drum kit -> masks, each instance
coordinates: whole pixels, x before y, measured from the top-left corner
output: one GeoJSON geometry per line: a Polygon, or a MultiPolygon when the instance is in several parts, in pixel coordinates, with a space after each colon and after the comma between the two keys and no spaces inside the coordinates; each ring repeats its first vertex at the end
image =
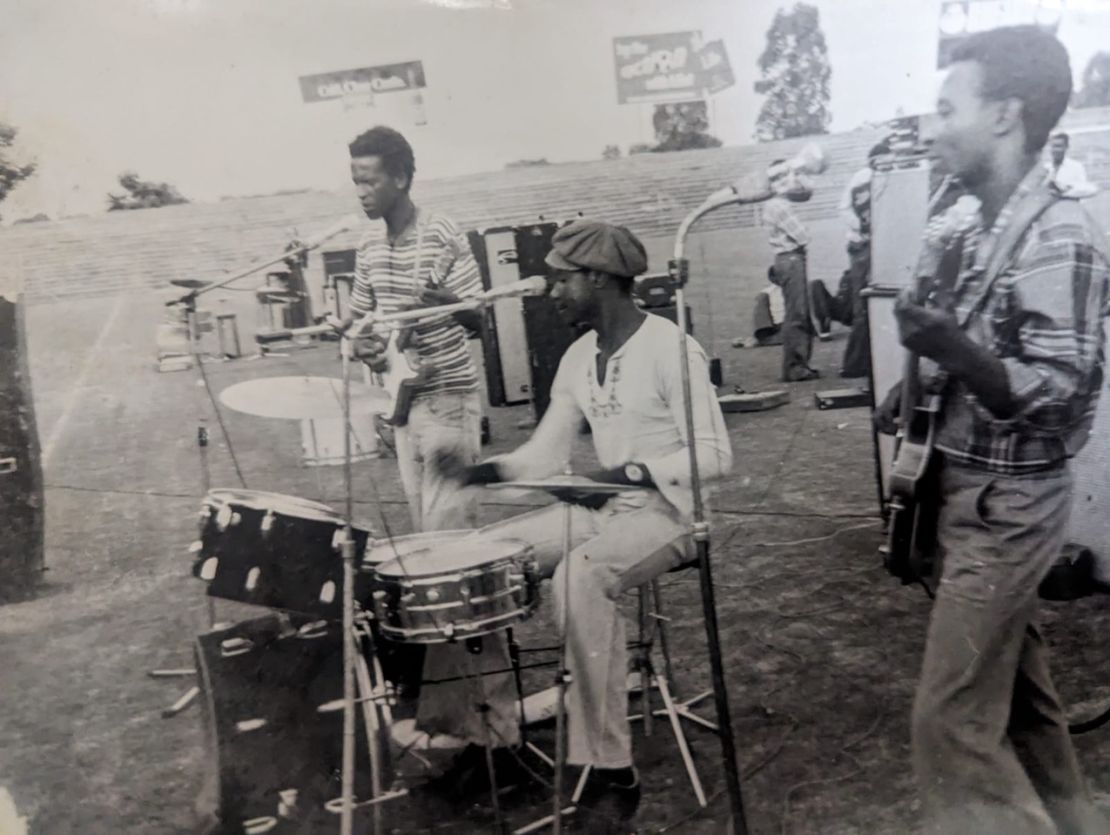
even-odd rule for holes
{"type": "MultiPolygon", "coordinates": [[[[337,729],[328,717],[344,709],[346,700],[337,697],[345,520],[329,506],[284,494],[236,489],[212,489],[203,499],[199,516],[199,539],[190,547],[193,575],[206,582],[210,597],[267,607],[275,614],[199,635],[196,650],[210,747],[216,762],[206,787],[208,805],[222,825],[250,832],[282,831],[297,822],[319,821],[342,811],[343,799],[327,799],[328,773],[335,773],[337,729]]],[[[419,690],[423,648],[430,644],[472,641],[530,619],[540,603],[538,570],[528,542],[495,537],[483,530],[441,531],[378,539],[369,528],[351,525],[357,568],[354,577],[356,703],[362,708],[364,749],[355,770],[369,774],[369,800],[352,802],[353,808],[374,807],[407,794],[403,788],[382,789],[391,761],[387,739],[393,737],[393,707],[419,690]]],[[[505,484],[505,489],[540,489],[563,496],[630,489],[572,478],[505,484]]]]}
{"type": "MultiPolygon", "coordinates": [[[[314,661],[276,665],[283,672],[331,664],[336,652],[309,652],[304,648],[341,645],[342,697],[322,700],[315,710],[316,720],[342,710],[340,764],[315,785],[319,798],[332,791],[335,773],[341,777],[339,797],[323,802],[325,812],[340,815],[340,835],[352,834],[355,809],[370,809],[374,831],[381,831],[381,804],[405,794],[405,789],[382,791],[382,778],[388,769],[389,749],[380,745],[383,730],[393,723],[391,707],[410,680],[417,650],[430,644],[475,640],[528,619],[540,603],[536,565],[526,542],[498,539],[480,530],[381,538],[353,522],[352,466],[361,449],[352,418],[382,414],[393,399],[386,390],[352,382],[355,342],[371,329],[390,332],[421,319],[490,305],[498,296],[541,293],[544,280],[533,277],[464,302],[385,315],[373,312],[342,328],[333,322],[291,330],[292,337],[340,333],[341,378],[272,378],[233,385],[220,396],[226,406],[253,414],[312,422],[337,421],[341,441],[346,503],[343,512],[293,496],[245,490],[205,490],[200,517],[200,539],[192,546],[194,575],[208,582],[208,595],[268,607],[279,613],[271,618],[207,632],[197,642],[197,671],[207,692],[210,734],[220,767],[208,782],[219,826],[258,834],[284,828],[282,822],[301,818],[295,768],[277,768],[277,759],[288,759],[288,737],[275,747],[255,746],[251,765],[270,773],[270,782],[221,768],[224,762],[240,764],[237,744],[267,728],[282,728],[305,741],[306,750],[334,753],[334,734],[321,741],[306,726],[316,724],[295,711],[276,710],[283,697],[306,691],[304,680],[279,677],[278,687],[242,700],[218,698],[217,675],[238,663],[240,681],[264,687],[273,658],[285,654],[314,661]],[[356,769],[356,712],[361,712],[369,770],[356,769]],[[355,801],[356,770],[361,790],[369,777],[369,799],[355,801]],[[232,717],[218,705],[233,704],[232,717]],[[274,717],[251,715],[270,709],[274,717]]],[[[693,445],[688,445],[693,499],[692,537],[695,542],[724,776],[731,811],[730,830],[740,835],[747,832],[721,656],[709,552],[709,533],[693,445]]],[[[760,200],[733,191],[716,195],[691,212],[680,225],[668,271],[676,294],[684,415],[688,437],[694,436],[683,291],[690,271],[684,243],[692,225],[703,215],[730,203],[760,200]]],[[[553,815],[520,831],[549,824],[557,835],[566,810],[562,806],[562,764],[566,763],[564,696],[569,680],[563,657],[559,662],[556,742],[554,785],[553,815]]],[[[563,502],[631,488],[571,478],[504,486],[545,490],[563,502]]],[[[287,257],[289,253],[213,284],[193,288],[173,302],[186,310],[191,345],[195,347],[195,298],[287,257]]],[[[296,250],[304,253],[353,225],[346,219],[296,250]]],[[[197,430],[203,471],[207,474],[205,430],[197,430]]],[[[569,503],[564,526],[564,558],[570,549],[569,503]]]]}

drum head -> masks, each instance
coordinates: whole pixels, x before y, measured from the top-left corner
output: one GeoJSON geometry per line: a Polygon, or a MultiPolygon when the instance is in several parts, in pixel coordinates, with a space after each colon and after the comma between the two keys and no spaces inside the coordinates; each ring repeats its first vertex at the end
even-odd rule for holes
{"type": "Polygon", "coordinates": [[[524,556],[531,548],[525,541],[510,539],[490,539],[481,535],[442,544],[397,558],[376,566],[375,571],[380,578],[394,580],[435,576],[477,568],[487,564],[504,559],[524,556]]]}
{"type": "Polygon", "coordinates": [[[289,516],[343,524],[343,518],[332,508],[324,504],[294,496],[270,492],[225,488],[209,490],[204,503],[211,506],[220,507],[226,505],[234,505],[264,511],[269,510],[289,516]]]}
{"type": "Polygon", "coordinates": [[[477,531],[472,529],[457,529],[452,530],[421,533],[394,537],[390,539],[377,539],[368,544],[363,562],[372,566],[385,563],[412,554],[440,547],[476,535],[477,531]]]}

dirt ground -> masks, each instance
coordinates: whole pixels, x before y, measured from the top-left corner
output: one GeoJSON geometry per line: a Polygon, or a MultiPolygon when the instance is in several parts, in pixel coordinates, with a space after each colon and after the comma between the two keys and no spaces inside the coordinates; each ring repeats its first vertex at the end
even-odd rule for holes
{"type": "MultiPolygon", "coordinates": [[[[151,668],[192,666],[192,639],[207,623],[201,584],[188,573],[202,488],[195,439],[198,416],[208,418],[212,486],[235,486],[237,480],[227,445],[193,373],[156,374],[153,341],[161,303],[149,294],[53,302],[30,309],[31,365],[47,468],[47,582],[35,599],[0,608],[0,676],[5,696],[0,731],[0,780],[33,833],[168,833],[192,831],[194,796],[210,764],[196,707],[171,720],[159,716],[189,682],[148,678],[151,668]]],[[[881,538],[867,410],[818,411],[812,392],[843,385],[835,377],[845,332],[817,347],[816,362],[826,379],[790,386],[792,402],[772,412],[727,416],[737,465],[714,495],[713,560],[726,673],[750,831],[757,833],[903,833],[916,829],[917,811],[909,772],[908,719],[928,610],[925,596],[886,577],[875,554],[881,538]]],[[[690,297],[698,337],[724,362],[726,383],[753,390],[777,388],[778,348],[732,350],[728,340],[749,330],[751,303],[763,279],[767,253],[750,230],[695,237],[690,253],[695,265],[690,297]]],[[[700,728],[687,729],[711,805],[699,811],[666,728],[659,726],[649,740],[636,731],[634,745],[645,788],[637,824],[649,832],[721,832],[727,815],[717,739],[700,728]]],[[[299,425],[225,412],[228,437],[248,486],[338,503],[342,484],[337,469],[300,466],[299,425]]],[[[1067,700],[1086,710],[1110,698],[1110,673],[1104,656],[1110,613],[1104,598],[1044,608],[1058,683],[1067,700]]],[[[696,573],[686,571],[664,578],[678,687],[685,696],[709,686],[696,573]]],[[[357,464],[358,510],[369,525],[405,531],[405,515],[393,460],[357,464]]],[[[322,347],[279,359],[206,365],[214,390],[253,377],[302,372],[335,373],[334,354],[322,347]]],[[[385,808],[392,831],[476,831],[484,826],[478,819],[448,820],[410,802],[385,808]]],[[[1076,738],[1083,765],[1096,790],[1110,791],[1110,728],[1076,738]]],[[[528,408],[491,409],[494,452],[522,442],[528,408]]],[[[817,230],[814,273],[835,278],[844,264],[838,233],[832,225],[817,230]]],[[[547,606],[518,632],[525,647],[551,642],[547,606]]],[[[547,813],[543,797],[512,813],[520,821],[547,813]]],[[[523,510],[503,501],[483,508],[487,521],[523,510]]],[[[246,617],[243,606],[219,605],[221,620],[246,617]]],[[[662,269],[669,241],[654,241],[654,266],[662,269]]],[[[531,673],[528,688],[550,685],[550,671],[531,673]]]]}

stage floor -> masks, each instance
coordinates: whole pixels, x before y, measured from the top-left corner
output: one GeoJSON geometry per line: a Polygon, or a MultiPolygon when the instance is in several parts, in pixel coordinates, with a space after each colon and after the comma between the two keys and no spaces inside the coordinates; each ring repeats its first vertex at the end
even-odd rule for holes
{"type": "MultiPolygon", "coordinates": [[[[192,831],[194,797],[208,762],[196,706],[168,721],[159,715],[189,684],[184,680],[151,680],[148,669],[192,666],[192,637],[206,622],[202,584],[189,574],[201,483],[195,441],[198,414],[208,417],[212,486],[237,485],[229,452],[193,372],[161,374],[154,371],[154,332],[162,313],[159,298],[142,293],[40,304],[29,310],[30,352],[47,482],[47,582],[38,598],[0,608],[0,667],[5,697],[0,732],[0,780],[33,833],[160,833],[192,831]]],[[[875,551],[881,540],[867,410],[818,411],[812,393],[844,385],[834,376],[846,334],[841,330],[832,342],[815,345],[822,381],[789,385],[793,401],[771,412],[726,415],[736,459],[733,475],[714,494],[714,557],[723,648],[750,827],[752,832],[909,832],[918,815],[909,770],[909,714],[929,606],[924,594],[886,577],[875,551]]],[[[689,251],[696,264],[691,295],[697,334],[725,364],[726,391],[739,383],[750,391],[778,388],[779,348],[731,349],[731,337],[749,334],[751,301],[765,281],[766,253],[750,229],[697,237],[689,251]]],[[[720,832],[726,815],[717,739],[697,729],[688,732],[712,804],[699,813],[667,729],[658,724],[653,738],[634,741],[645,789],[638,822],[643,831],[720,832]]],[[[227,429],[248,487],[339,503],[341,471],[300,466],[300,425],[225,412],[227,429]]],[[[1110,698],[1105,652],[1110,613],[1104,598],[1044,607],[1060,690],[1073,702],[1110,698]]],[[[686,695],[709,686],[696,574],[690,571],[664,578],[679,685],[686,695]]],[[[358,510],[369,525],[404,532],[407,516],[392,459],[357,464],[358,510]]],[[[214,390],[253,377],[303,372],[336,373],[335,349],[321,346],[280,359],[205,364],[214,390]]],[[[480,831],[482,820],[441,820],[431,810],[404,803],[385,808],[392,831],[480,831]]],[[[1094,789],[1110,791],[1110,729],[1076,739],[1094,789]]],[[[493,453],[523,441],[529,408],[490,409],[493,453]]],[[[835,279],[844,259],[838,230],[819,228],[815,273],[835,279]]],[[[550,642],[549,602],[518,633],[525,645],[550,642]]],[[[483,510],[487,522],[526,509],[496,496],[483,510]]],[[[546,815],[548,803],[513,811],[514,821],[546,815]]],[[[670,241],[653,241],[653,267],[662,268],[670,241]]],[[[248,609],[220,603],[221,620],[246,617],[248,609]]],[[[532,690],[551,684],[546,670],[528,677],[532,690]]]]}

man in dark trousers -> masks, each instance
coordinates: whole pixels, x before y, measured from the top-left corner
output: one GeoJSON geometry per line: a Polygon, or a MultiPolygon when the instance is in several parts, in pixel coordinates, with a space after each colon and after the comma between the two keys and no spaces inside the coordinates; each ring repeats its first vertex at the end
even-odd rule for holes
{"type": "MultiPolygon", "coordinates": [[[[1067,51],[1054,37],[1031,25],[977,33],[957,47],[937,102],[940,126],[933,153],[979,202],[979,211],[955,218],[925,245],[918,276],[936,275],[947,303],[920,305],[907,295],[895,305],[901,343],[923,357],[922,382],[943,399],[934,443],[939,454],[937,542],[942,565],[913,712],[912,751],[928,833],[1105,833],[1107,825],[1093,806],[1070,739],[1065,712],[1050,677],[1046,646],[1038,627],[1038,586],[1064,548],[1072,499],[1072,476],[1067,461],[1085,444],[1103,380],[1103,317],[1107,312],[1110,260],[1100,231],[1077,201],[1060,196],[1038,158],[1070,98],[1072,78],[1067,51]]],[[[875,416],[880,429],[890,432],[898,398],[897,386],[875,416]]]]}
{"type": "MultiPolygon", "coordinates": [[[[803,202],[809,199],[811,193],[792,173],[785,175],[791,182],[778,184],[775,195],[761,205],[762,222],[769,230],[769,244],[774,253],[774,274],[782,291],[784,306],[784,319],[780,329],[783,345],[782,379],[786,382],[812,380],[821,375],[808,365],[812,354],[814,328],[810,316],[807,275],[806,250],[809,240],[808,232],[791,207],[791,202],[803,202]]],[[[777,159],[772,168],[786,161],[777,159]]]]}

